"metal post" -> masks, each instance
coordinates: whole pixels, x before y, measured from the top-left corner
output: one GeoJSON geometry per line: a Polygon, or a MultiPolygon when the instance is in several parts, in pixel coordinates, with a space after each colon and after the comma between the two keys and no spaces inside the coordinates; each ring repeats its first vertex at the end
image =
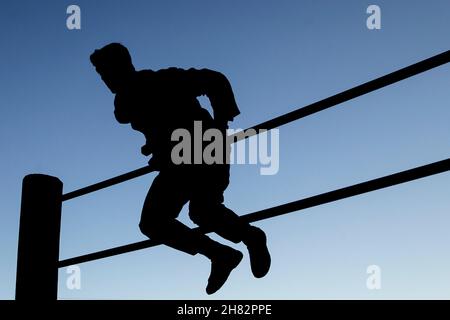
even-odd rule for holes
{"type": "Polygon", "coordinates": [[[57,265],[59,258],[59,249],[62,196],[63,184],[58,178],[40,174],[32,174],[24,177],[22,187],[22,196],[20,218],[16,283],[16,300],[57,300],[58,271],[57,265]]]}

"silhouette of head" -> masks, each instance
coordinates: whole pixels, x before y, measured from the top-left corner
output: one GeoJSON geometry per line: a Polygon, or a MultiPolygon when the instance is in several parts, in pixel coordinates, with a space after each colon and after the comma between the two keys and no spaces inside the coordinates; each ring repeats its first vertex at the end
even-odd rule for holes
{"type": "Polygon", "coordinates": [[[128,49],[120,43],[110,43],[102,48],[94,51],[90,56],[90,60],[95,67],[104,82],[111,91],[112,93],[116,93],[124,88],[130,77],[135,71],[128,49]]]}

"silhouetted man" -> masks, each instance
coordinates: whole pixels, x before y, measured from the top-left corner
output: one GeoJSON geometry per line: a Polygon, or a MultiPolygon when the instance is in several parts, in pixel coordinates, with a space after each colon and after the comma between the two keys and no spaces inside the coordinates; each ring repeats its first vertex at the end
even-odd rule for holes
{"type": "Polygon", "coordinates": [[[243,221],[232,211],[223,205],[223,194],[229,183],[229,162],[209,164],[174,164],[171,158],[171,151],[175,144],[171,137],[174,130],[181,128],[193,133],[194,121],[201,121],[203,129],[216,128],[225,134],[229,122],[240,113],[236,104],[231,87],[225,76],[220,73],[206,69],[197,70],[192,68],[188,70],[173,68],[156,71],[148,70],[136,71],[127,48],[117,43],[112,43],[92,53],[90,60],[107,86],[115,96],[115,116],[118,122],[124,124],[130,123],[132,128],[143,133],[147,141],[140,151],[145,155],[153,154],[149,164],[159,173],[153,182],[145,201],[139,226],[144,235],[174,248],[193,255],[200,253],[211,260],[211,272],[206,289],[207,294],[215,293],[224,284],[232,270],[239,264],[243,256],[241,252],[210,239],[203,231],[211,231],[235,243],[243,242],[248,248],[253,275],[258,278],[265,276],[270,268],[270,256],[266,244],[266,237],[263,231],[243,221]],[[176,219],[182,208],[189,201],[189,215],[192,221],[199,226],[203,232],[187,227],[176,219]],[[207,95],[211,103],[214,117],[198,103],[197,96],[207,95]]]}

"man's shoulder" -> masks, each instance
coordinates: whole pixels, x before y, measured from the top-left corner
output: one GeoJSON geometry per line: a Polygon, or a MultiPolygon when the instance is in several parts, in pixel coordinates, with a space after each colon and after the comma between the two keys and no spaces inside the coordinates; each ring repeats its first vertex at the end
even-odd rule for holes
{"type": "Polygon", "coordinates": [[[142,70],[136,71],[135,76],[136,79],[138,79],[152,77],[155,75],[155,71],[148,69],[144,69],[146,70],[142,70]]]}
{"type": "Polygon", "coordinates": [[[185,69],[178,67],[167,67],[169,68],[164,68],[157,70],[158,73],[171,72],[182,72],[186,71],[185,69]]]}
{"type": "Polygon", "coordinates": [[[154,71],[156,70],[141,70],[136,72],[136,77],[135,79],[139,81],[151,80],[160,81],[164,79],[174,78],[178,78],[186,76],[188,74],[188,70],[182,68],[174,67],[168,67],[170,68],[161,69],[154,71]]]}
{"type": "Polygon", "coordinates": [[[138,78],[139,77],[143,77],[172,76],[178,76],[195,74],[199,74],[211,72],[216,72],[216,71],[206,68],[199,68],[191,67],[187,69],[179,67],[170,67],[166,68],[163,68],[155,71],[153,70],[149,70],[149,69],[137,71],[138,78]]]}
{"type": "Polygon", "coordinates": [[[154,77],[158,82],[165,83],[169,83],[173,84],[178,83],[183,86],[189,86],[191,81],[193,81],[200,75],[198,69],[192,68],[186,69],[178,67],[168,67],[170,68],[161,69],[154,72],[155,76],[154,77]]]}
{"type": "Polygon", "coordinates": [[[187,71],[188,70],[178,67],[170,67],[168,68],[160,69],[155,72],[157,75],[162,76],[176,76],[185,75],[187,71]]]}

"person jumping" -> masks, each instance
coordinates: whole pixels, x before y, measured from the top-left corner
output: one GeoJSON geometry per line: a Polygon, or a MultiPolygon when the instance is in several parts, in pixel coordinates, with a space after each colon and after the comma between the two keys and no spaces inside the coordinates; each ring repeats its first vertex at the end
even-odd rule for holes
{"type": "Polygon", "coordinates": [[[223,194],[229,183],[230,162],[207,164],[189,163],[175,164],[171,157],[173,147],[176,142],[172,141],[172,132],[181,128],[193,133],[195,121],[201,121],[203,129],[218,128],[225,136],[228,125],[240,112],[237,106],[230,83],[223,74],[207,69],[193,69],[169,68],[156,71],[150,70],[136,71],[127,48],[120,43],[112,43],[92,52],[90,60],[106,85],[115,96],[115,117],[120,124],[131,124],[132,128],[144,134],[147,143],[140,150],[146,156],[153,155],[148,164],[159,172],[149,190],[144,203],[139,227],[143,234],[168,246],[192,255],[202,254],[211,260],[211,271],[206,289],[207,294],[212,294],[221,288],[228,278],[233,269],[237,267],[243,257],[241,252],[211,239],[204,233],[213,231],[220,236],[235,243],[243,242],[248,249],[252,273],[257,278],[264,277],[269,271],[271,259],[266,243],[266,235],[262,230],[244,221],[235,213],[223,204],[224,198],[223,194]],[[189,202],[189,218],[200,228],[192,229],[177,220],[182,207],[189,202]],[[206,109],[202,108],[196,97],[205,95],[209,98],[213,112],[213,117],[206,109]]]}

